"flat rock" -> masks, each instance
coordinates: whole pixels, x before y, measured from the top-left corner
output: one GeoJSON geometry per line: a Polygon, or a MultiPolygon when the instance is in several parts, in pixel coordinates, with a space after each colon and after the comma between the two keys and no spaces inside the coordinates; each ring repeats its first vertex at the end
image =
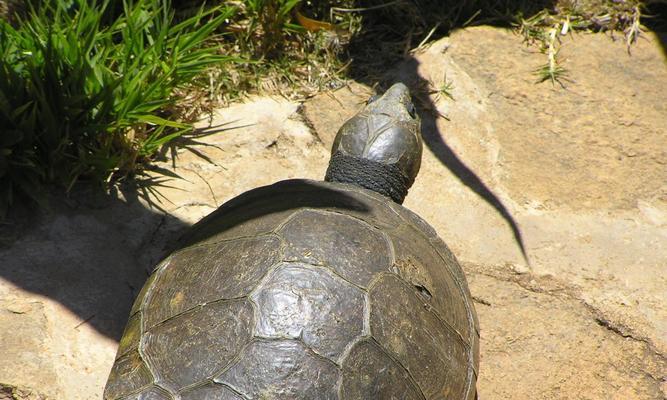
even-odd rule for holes
{"type": "Polygon", "coordinates": [[[480,296],[476,305],[481,325],[481,376],[478,383],[479,398],[487,399],[659,399],[664,397],[661,380],[667,367],[667,360],[659,355],[646,342],[625,337],[612,331],[613,327],[607,326],[594,311],[587,307],[560,282],[547,279],[518,279],[495,267],[467,264],[468,278],[474,295],[480,296]]]}
{"type": "Polygon", "coordinates": [[[49,339],[49,328],[47,319],[44,312],[44,305],[36,299],[30,299],[23,297],[16,297],[7,291],[0,298],[0,340],[3,362],[0,362],[0,400],[5,395],[9,399],[15,398],[9,396],[20,396],[27,399],[39,399],[38,394],[31,397],[35,383],[28,377],[33,376],[40,376],[39,387],[47,393],[55,398],[63,393],[59,389],[56,367],[46,359],[38,357],[39,352],[48,352],[49,339]],[[10,383],[12,387],[3,385],[10,383]]]}

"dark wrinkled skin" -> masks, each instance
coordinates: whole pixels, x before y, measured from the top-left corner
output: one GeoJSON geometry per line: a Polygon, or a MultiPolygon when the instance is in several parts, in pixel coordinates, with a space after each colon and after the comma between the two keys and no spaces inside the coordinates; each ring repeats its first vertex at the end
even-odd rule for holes
{"type": "Polygon", "coordinates": [[[409,184],[412,184],[420,168],[422,152],[422,142],[420,132],[420,120],[417,114],[408,89],[403,83],[396,83],[382,95],[376,98],[372,98],[363,110],[346,122],[339,130],[332,146],[332,154],[337,152],[386,164],[396,164],[408,179],[409,184]]]}
{"type": "MultiPolygon", "coordinates": [[[[194,226],[180,249],[160,263],[136,299],[104,393],[105,400],[150,399],[183,400],[230,399],[433,399],[474,400],[479,361],[479,326],[462,268],[434,230],[415,214],[380,194],[349,184],[292,180],[252,190],[232,200],[194,226]]],[[[371,157],[402,163],[416,175],[421,146],[410,111],[409,94],[403,85],[395,85],[382,98],[370,103],[352,123],[384,129],[358,129],[356,139],[350,125],[342,128],[338,145],[371,157]]]]}

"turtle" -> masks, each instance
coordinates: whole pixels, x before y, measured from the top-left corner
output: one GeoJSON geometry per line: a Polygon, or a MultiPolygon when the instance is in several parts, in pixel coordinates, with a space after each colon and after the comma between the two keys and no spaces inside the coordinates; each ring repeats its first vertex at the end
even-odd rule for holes
{"type": "Polygon", "coordinates": [[[292,179],[251,190],[229,201],[191,227],[178,248],[158,264],[134,301],[104,393],[104,399],[174,399],[193,400],[216,399],[475,399],[479,362],[479,324],[463,270],[452,252],[427,222],[401,205],[420,168],[422,145],[419,119],[408,88],[400,82],[370,99],[360,112],[343,124],[334,140],[331,158],[324,181],[292,179]]]}

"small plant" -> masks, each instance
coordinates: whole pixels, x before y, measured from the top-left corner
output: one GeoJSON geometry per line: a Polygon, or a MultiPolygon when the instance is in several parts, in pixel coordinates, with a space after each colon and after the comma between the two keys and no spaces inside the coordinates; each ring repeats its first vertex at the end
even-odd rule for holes
{"type": "Polygon", "coordinates": [[[619,32],[623,33],[628,52],[641,33],[641,11],[642,3],[638,0],[619,1],[609,0],[586,0],[582,1],[568,0],[559,0],[553,8],[543,10],[526,19],[520,14],[516,17],[519,22],[515,25],[528,44],[537,44],[541,52],[547,56],[547,63],[535,70],[538,83],[546,81],[557,82],[562,86],[563,80],[567,80],[567,72],[558,56],[561,44],[560,37],[574,31],[598,31],[614,33],[619,32]]]}
{"type": "Polygon", "coordinates": [[[55,0],[31,9],[27,17],[14,27],[0,18],[0,217],[19,195],[41,202],[43,184],[55,184],[68,190],[78,181],[84,179],[103,184],[135,172],[163,146],[192,128],[188,123],[180,119],[176,93],[179,89],[208,83],[198,79],[209,67],[231,61],[229,57],[218,55],[218,46],[209,41],[213,33],[235,10],[230,7],[216,7],[175,23],[169,2],[157,0],[126,0],[119,16],[110,16],[109,1],[79,0],[55,0]]]}
{"type": "Polygon", "coordinates": [[[452,92],[454,88],[453,81],[447,78],[446,74],[443,74],[443,80],[442,82],[436,91],[436,102],[443,96],[445,96],[454,101],[455,101],[452,92]]]}
{"type": "Polygon", "coordinates": [[[558,35],[567,35],[569,18],[568,18],[561,28],[560,24],[556,24],[549,30],[545,40],[542,44],[541,51],[547,55],[547,64],[538,68],[535,73],[538,77],[537,84],[549,80],[550,80],[553,86],[557,83],[564,87],[562,80],[565,79],[567,71],[561,64],[559,57],[560,45],[560,41],[558,35]]]}
{"type": "Polygon", "coordinates": [[[254,37],[260,39],[256,42],[250,40],[243,42],[247,45],[253,45],[252,50],[258,55],[272,58],[280,54],[283,49],[282,47],[288,44],[284,37],[291,31],[299,31],[303,29],[296,25],[290,23],[292,11],[302,0],[244,0],[244,8],[248,23],[244,33],[247,38],[254,37]]]}
{"type": "Polygon", "coordinates": [[[226,86],[240,92],[263,91],[278,92],[286,97],[297,98],[317,93],[333,81],[338,81],[342,63],[337,57],[340,49],[339,36],[340,30],[333,24],[315,19],[326,19],[330,5],[337,3],[336,1],[313,2],[301,0],[239,0],[228,2],[235,4],[237,11],[233,16],[225,30],[226,35],[222,45],[227,53],[237,55],[252,62],[223,72],[232,83],[226,86]]]}

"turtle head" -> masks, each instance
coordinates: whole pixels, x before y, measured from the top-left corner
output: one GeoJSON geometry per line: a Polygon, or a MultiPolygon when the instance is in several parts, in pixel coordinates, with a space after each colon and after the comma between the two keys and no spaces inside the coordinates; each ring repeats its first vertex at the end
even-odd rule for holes
{"type": "Polygon", "coordinates": [[[325,180],[333,182],[353,183],[387,196],[401,204],[420,168],[422,151],[422,144],[420,132],[420,121],[408,89],[403,83],[396,83],[383,94],[372,96],[361,111],[343,124],[337,134],[332,147],[332,156],[325,180]]]}

